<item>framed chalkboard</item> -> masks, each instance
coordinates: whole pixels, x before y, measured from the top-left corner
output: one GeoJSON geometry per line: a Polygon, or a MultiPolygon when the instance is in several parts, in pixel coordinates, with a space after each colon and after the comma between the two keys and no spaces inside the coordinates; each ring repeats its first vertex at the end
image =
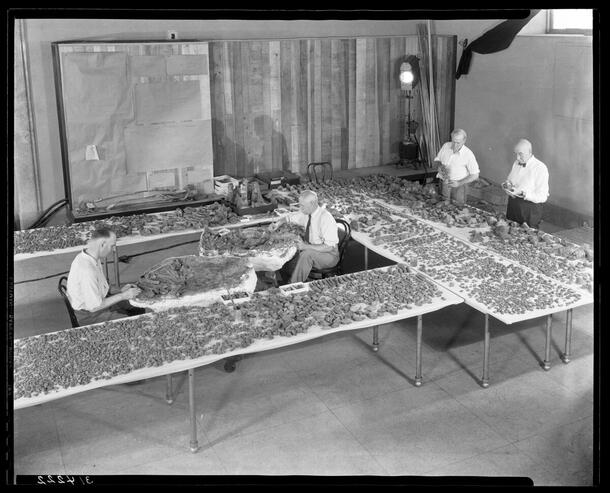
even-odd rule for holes
{"type": "Polygon", "coordinates": [[[172,203],[203,199],[213,193],[213,164],[208,43],[203,41],[95,41],[56,42],[52,44],[65,189],[74,220],[129,211],[147,210],[172,203]]]}

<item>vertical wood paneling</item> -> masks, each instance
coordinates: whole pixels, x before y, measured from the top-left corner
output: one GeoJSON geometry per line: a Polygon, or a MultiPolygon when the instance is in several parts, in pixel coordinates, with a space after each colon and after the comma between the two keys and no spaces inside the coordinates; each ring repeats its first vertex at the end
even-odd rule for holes
{"type": "Polygon", "coordinates": [[[281,134],[281,91],[280,68],[280,41],[274,41],[269,43],[269,94],[272,138],[271,165],[271,169],[282,169],[281,134]]]}
{"type": "Polygon", "coordinates": [[[246,158],[244,146],[245,111],[246,111],[244,99],[242,68],[242,57],[241,42],[235,42],[230,44],[233,49],[232,74],[234,83],[232,99],[234,103],[233,109],[234,119],[236,161],[235,176],[241,177],[246,175],[246,158]]]}
{"type": "Polygon", "coordinates": [[[224,69],[224,75],[223,79],[224,85],[224,105],[225,109],[224,130],[224,144],[225,160],[224,167],[225,173],[235,177],[237,167],[237,154],[238,148],[236,144],[235,127],[235,116],[233,90],[234,86],[233,80],[234,76],[233,59],[235,50],[231,48],[235,43],[224,42],[222,45],[224,69]]]}
{"type": "Polygon", "coordinates": [[[263,42],[261,45],[261,66],[263,97],[263,109],[259,117],[263,122],[263,147],[261,170],[269,171],[273,168],[272,155],[273,144],[272,133],[272,116],[270,90],[271,70],[269,56],[269,43],[263,42]]]}
{"type": "Polygon", "coordinates": [[[307,163],[315,161],[314,157],[313,136],[313,91],[312,87],[313,71],[313,65],[312,61],[314,57],[314,44],[313,40],[308,40],[307,43],[307,108],[308,122],[307,131],[308,135],[307,139],[308,143],[307,148],[307,163]]]}
{"type": "Polygon", "coordinates": [[[366,133],[365,140],[367,144],[366,149],[366,161],[365,166],[376,166],[380,164],[378,103],[377,88],[376,39],[366,39],[366,87],[365,91],[366,109],[366,133]]]}
{"type": "Polygon", "coordinates": [[[348,167],[356,167],[356,116],[357,112],[356,95],[356,61],[357,41],[355,39],[347,41],[346,52],[347,57],[348,87],[348,153],[349,157],[348,162],[348,167]]]}
{"type": "Polygon", "coordinates": [[[214,174],[217,175],[225,174],[227,160],[224,147],[224,132],[225,108],[223,71],[225,66],[223,58],[223,52],[221,43],[210,46],[209,53],[213,68],[210,72],[210,85],[212,108],[212,136],[214,159],[214,174]]]}
{"type": "Polygon", "coordinates": [[[284,165],[284,169],[291,170],[298,170],[299,156],[299,126],[298,119],[300,86],[301,82],[300,77],[300,42],[296,40],[291,42],[291,49],[290,70],[292,87],[291,90],[291,104],[290,121],[291,129],[290,140],[291,144],[289,148],[284,144],[282,151],[289,155],[289,160],[284,165]]]}
{"type": "Polygon", "coordinates": [[[310,81],[312,89],[313,106],[312,117],[313,156],[312,160],[318,162],[322,160],[322,96],[321,91],[322,87],[321,68],[321,40],[317,39],[313,43],[313,76],[310,81]]]}
{"type": "Polygon", "coordinates": [[[332,88],[331,57],[332,55],[330,38],[321,40],[320,55],[320,85],[321,113],[320,117],[321,121],[321,160],[331,162],[332,160],[332,88]]]}
{"type": "Polygon", "coordinates": [[[241,56],[241,67],[243,88],[241,89],[243,101],[243,145],[245,153],[245,166],[244,171],[245,175],[255,173],[255,165],[254,161],[255,155],[255,143],[253,123],[254,118],[252,102],[250,98],[254,91],[251,87],[254,85],[251,79],[251,66],[250,59],[251,55],[250,42],[240,42],[241,56]]]}
{"type": "MultiPolygon", "coordinates": [[[[289,169],[305,174],[308,162],[324,160],[330,161],[336,170],[393,163],[398,161],[398,145],[403,136],[407,102],[401,93],[398,72],[400,63],[406,55],[414,54],[422,57],[417,36],[406,37],[225,42],[210,43],[210,91],[214,129],[215,172],[246,176],[265,170],[289,169]]],[[[455,36],[435,38],[434,50],[435,90],[439,128],[443,140],[451,129],[454,107],[455,36]]],[[[411,104],[411,116],[421,124],[420,88],[415,87],[411,104]]]]}
{"type": "Polygon", "coordinates": [[[331,136],[331,145],[332,149],[331,162],[334,169],[341,169],[342,157],[342,131],[345,127],[345,115],[344,111],[345,101],[344,90],[345,92],[344,75],[344,58],[343,45],[341,40],[332,40],[331,47],[331,124],[332,131],[331,136]]]}
{"type": "MultiPolygon", "coordinates": [[[[292,131],[291,124],[293,99],[292,94],[293,89],[291,64],[292,54],[292,41],[280,41],[280,78],[281,96],[280,100],[281,104],[281,132],[283,141],[288,149],[292,149],[292,131]]],[[[289,153],[289,162],[292,163],[292,153],[289,153]]]]}
{"type": "Polygon", "coordinates": [[[364,137],[367,131],[366,80],[366,57],[367,39],[356,39],[356,64],[355,68],[356,76],[356,105],[355,138],[356,142],[355,159],[355,167],[363,167],[367,166],[366,162],[367,156],[367,143],[364,137]]]}
{"type": "Polygon", "coordinates": [[[402,96],[399,79],[399,67],[405,54],[405,37],[390,38],[390,62],[391,66],[390,89],[390,127],[389,136],[390,162],[397,162],[399,158],[399,143],[402,139],[403,134],[404,116],[404,99],[402,96]]]}
{"type": "Polygon", "coordinates": [[[389,38],[381,38],[377,40],[376,52],[377,64],[378,116],[379,124],[380,160],[380,164],[386,164],[390,163],[390,151],[389,147],[390,141],[390,107],[390,78],[391,68],[389,38]]]}
{"type": "Polygon", "coordinates": [[[305,40],[299,40],[299,60],[300,64],[299,71],[300,78],[299,85],[297,121],[298,127],[299,149],[298,163],[293,162],[291,170],[305,173],[308,162],[308,149],[309,147],[308,134],[309,123],[308,116],[308,47],[309,41],[305,40]]]}

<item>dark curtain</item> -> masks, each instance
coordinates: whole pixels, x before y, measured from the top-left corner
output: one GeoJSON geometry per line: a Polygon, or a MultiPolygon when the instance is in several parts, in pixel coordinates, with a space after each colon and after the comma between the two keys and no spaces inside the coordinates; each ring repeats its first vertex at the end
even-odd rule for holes
{"type": "Polygon", "coordinates": [[[456,79],[459,79],[462,74],[468,74],[473,52],[484,54],[499,52],[509,47],[515,37],[518,33],[534,16],[540,12],[540,9],[533,9],[527,17],[523,19],[510,19],[500,23],[466,46],[462,53],[456,74],[456,79]]]}

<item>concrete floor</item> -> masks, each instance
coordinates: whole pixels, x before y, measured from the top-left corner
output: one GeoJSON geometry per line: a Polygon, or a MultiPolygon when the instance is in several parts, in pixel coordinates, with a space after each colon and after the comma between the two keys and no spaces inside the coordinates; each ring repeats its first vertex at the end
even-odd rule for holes
{"type": "MultiPolygon", "coordinates": [[[[407,320],[380,327],[380,352],[371,352],[372,329],[333,335],[307,343],[244,357],[233,374],[224,372],[222,361],[195,370],[199,452],[189,452],[188,385],[184,374],[175,375],[176,401],[170,406],[165,401],[165,378],[156,378],[134,385],[119,385],[95,390],[14,412],[14,474],[277,475],[424,475],[527,476],[537,485],[593,485],[593,306],[573,310],[573,358],[567,366],[558,359],[563,349],[565,314],[553,315],[552,369],[546,372],[541,369],[545,336],[543,318],[508,326],[491,318],[490,388],[479,387],[483,354],[483,316],[463,303],[424,316],[423,345],[423,387],[414,387],[416,321],[407,320]]],[[[15,285],[15,338],[69,327],[69,318],[56,290],[57,276],[41,281],[15,285]]],[[[134,282],[142,271],[166,257],[194,253],[196,243],[133,258],[129,264],[121,264],[121,282],[134,282]]],[[[40,263],[16,266],[15,281],[67,271],[73,255],[40,263]]],[[[362,246],[351,244],[345,271],[361,270],[362,246]]],[[[383,258],[370,254],[370,268],[389,264],[383,258]]],[[[146,246],[151,249],[172,243],[166,241],[146,246]]]]}

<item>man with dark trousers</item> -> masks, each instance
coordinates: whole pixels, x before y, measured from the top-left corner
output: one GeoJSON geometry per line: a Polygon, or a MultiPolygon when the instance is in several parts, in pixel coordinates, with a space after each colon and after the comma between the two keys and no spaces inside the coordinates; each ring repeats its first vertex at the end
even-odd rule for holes
{"type": "Polygon", "coordinates": [[[524,223],[533,228],[538,228],[542,219],[543,205],[549,195],[549,176],[547,166],[532,154],[532,145],[527,139],[521,139],[515,147],[514,151],[517,157],[507,178],[502,187],[509,196],[506,215],[507,219],[523,224],[524,223]]]}

